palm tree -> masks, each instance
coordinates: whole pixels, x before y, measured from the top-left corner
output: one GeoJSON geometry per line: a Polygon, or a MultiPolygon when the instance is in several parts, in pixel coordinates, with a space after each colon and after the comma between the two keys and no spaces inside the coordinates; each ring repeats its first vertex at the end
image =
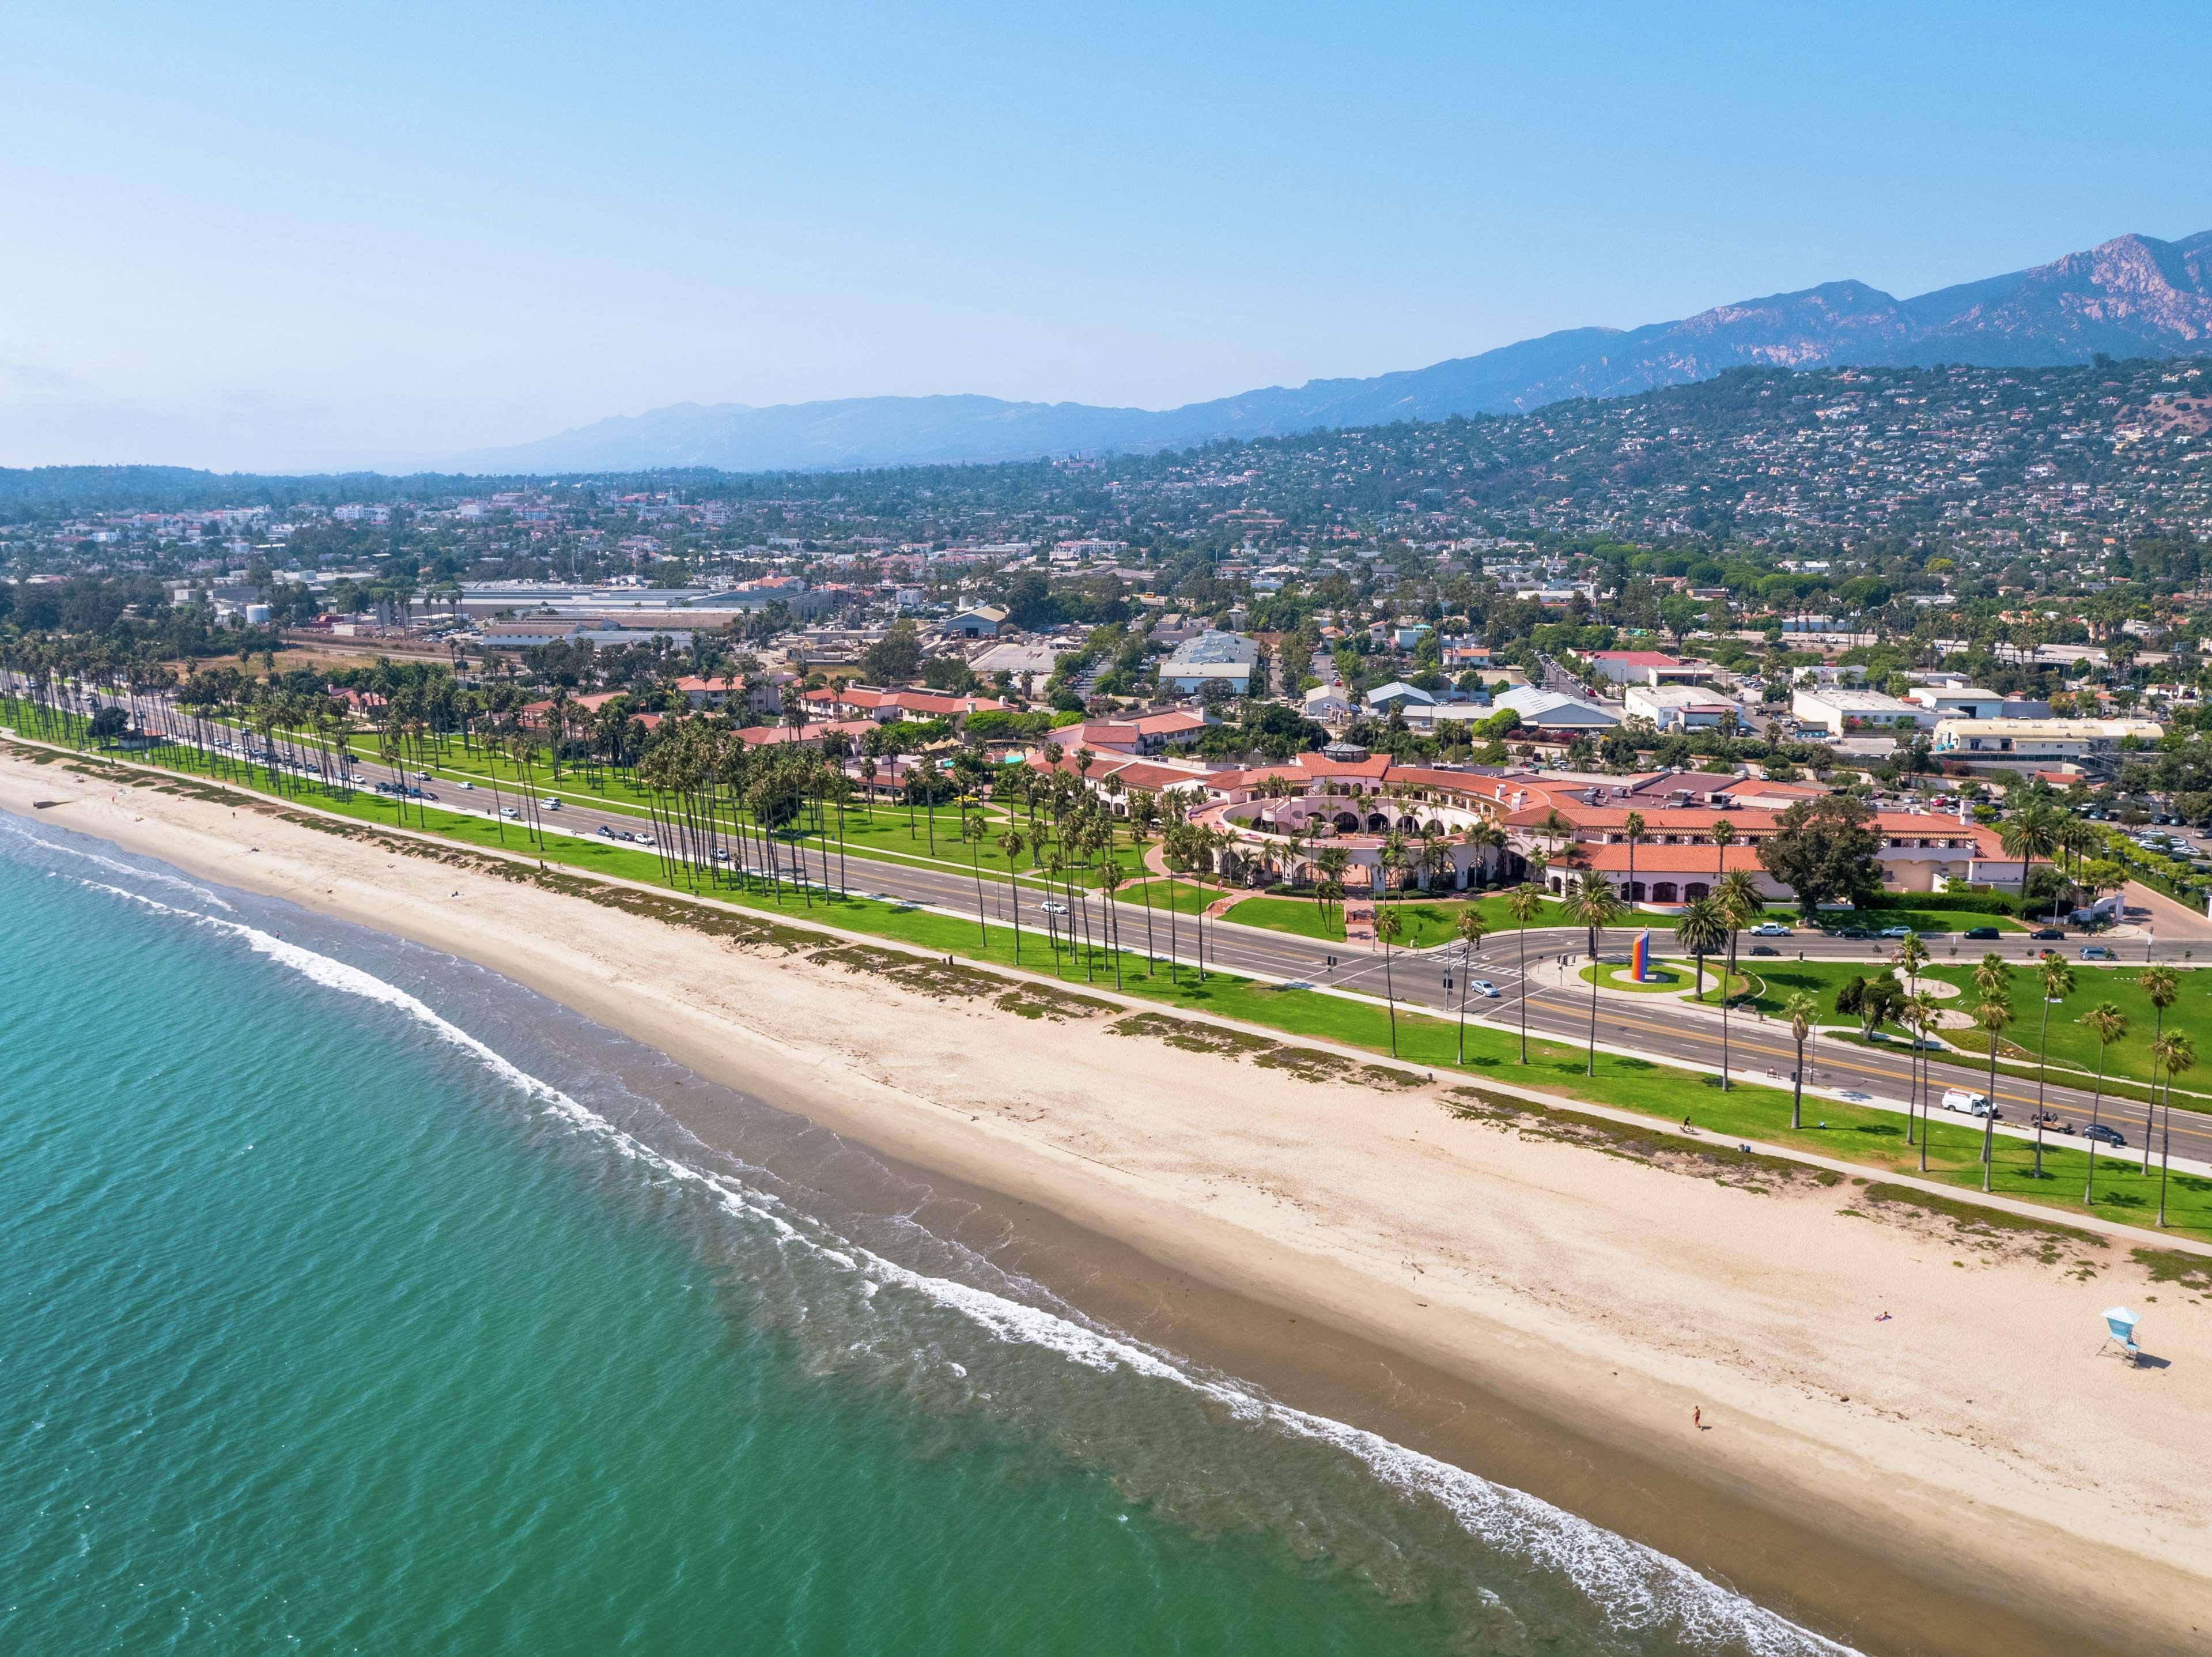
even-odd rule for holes
{"type": "Polygon", "coordinates": [[[1343,891],[1343,877],[1348,871],[1351,856],[1346,848],[1333,845],[1322,848],[1316,860],[1324,878],[1316,890],[1316,899],[1326,911],[1328,902],[1328,890],[1333,887],[1340,899],[1343,891]]]}
{"type": "Polygon", "coordinates": [[[2042,1156],[2045,1088],[2047,1071],[2046,1056],[2051,1005],[2069,995],[2076,985],[2073,972],[2063,959],[2054,955],[2045,959],[2039,971],[2043,1002],[2039,1045],[2039,1081],[2033,1179],[2043,1179],[2042,1156]]]}
{"type": "Polygon", "coordinates": [[[1578,878],[1565,903],[1569,919],[1589,929],[1591,987],[1589,1058],[1585,1075],[1594,1076],[1598,1002],[1599,948],[1602,930],[1620,916],[1620,902],[1610,883],[1601,874],[1587,872],[1578,878]]]}
{"type": "Polygon", "coordinates": [[[1122,988],[1121,953],[1118,942],[1118,891],[1125,882],[1125,874],[1118,863],[1109,859],[1097,876],[1097,886],[1103,894],[1104,923],[1109,935],[1109,948],[1113,959],[1117,993],[1122,988]]]}
{"type": "Polygon", "coordinates": [[[1802,1128],[1802,1100],[1804,1077],[1806,1043],[1816,1027],[1815,1018],[1819,1009],[1816,999],[1806,991],[1793,992],[1782,1008],[1788,1018],[1796,1051],[1796,1064],[1793,1075],[1792,1130],[1802,1128]]]}
{"type": "Polygon", "coordinates": [[[988,952],[988,923],[985,912],[985,896],[980,866],[981,845],[988,834],[988,821],[981,814],[979,802],[975,802],[969,795],[963,794],[958,802],[960,809],[960,838],[971,844],[971,867],[978,906],[978,917],[981,944],[988,952]],[[975,808],[973,815],[970,812],[971,803],[975,808]]]}
{"type": "MultiPolygon", "coordinates": [[[[2163,1036],[2163,1020],[2166,1011],[2179,998],[2179,981],[2176,970],[2169,966],[2154,966],[2140,974],[2137,982],[2156,1013],[2153,1047],[2154,1053],[2163,1036]]],[[[2147,1106],[2142,1171],[2147,1175],[2149,1170],[2150,1141],[2154,1123],[2154,1105],[2147,1106]]]]}
{"type": "Polygon", "coordinates": [[[1486,923],[1479,912],[1471,906],[1461,911],[1455,921],[1455,932],[1463,945],[1463,957],[1461,968],[1460,1000],[1456,1063],[1464,1066],[1464,1032],[1468,986],[1474,950],[1486,930],[1486,923]]]}
{"type": "Polygon", "coordinates": [[[1729,819],[1723,818],[1716,820],[1708,832],[1709,837],[1717,848],[1716,888],[1725,872],[1727,850],[1736,838],[1736,832],[1729,819]]]}
{"type": "Polygon", "coordinates": [[[1524,1065],[1528,1063],[1528,1010],[1530,991],[1526,968],[1525,934],[1528,923],[1540,914],[1546,896],[1541,887],[1531,882],[1525,882],[1505,895],[1505,907],[1517,924],[1519,939],[1519,971],[1521,980],[1521,1042],[1519,1063],[1524,1065]]]}
{"type": "Polygon", "coordinates": [[[2161,1228],[2166,1225],[2167,1185],[2171,1153],[2171,1095],[2172,1077],[2193,1067],[2196,1058],[2192,1039],[2184,1032],[2179,1031],[2163,1040],[2164,1052],[2160,1063],[2166,1076],[2161,1151],[2160,1197],[2157,1223],[2161,1228]]]}
{"type": "Polygon", "coordinates": [[[1729,1086],[1729,1019],[1740,931],[1764,911],[1765,901],[1755,880],[1747,869],[1728,872],[1721,877],[1713,897],[1728,929],[1726,966],[1721,992],[1723,1041],[1723,1085],[1724,1092],[1729,1086]]]}
{"type": "Polygon", "coordinates": [[[1935,996],[1923,990],[1908,997],[1900,1020],[1915,1035],[1913,1097],[1908,1106],[1908,1143],[1912,1141],[1912,1110],[1917,1103],[1919,1119],[1918,1145],[1920,1170],[1927,1171],[1929,1114],[1928,1103],[1932,1087],[1928,1045],[1929,1038],[1941,1025],[1942,1011],[1935,996]]]}
{"type": "Polygon", "coordinates": [[[1917,978],[1919,972],[1925,969],[1929,959],[1929,953],[1920,937],[1910,935],[1896,945],[1893,952],[1894,966],[1905,974],[1909,993],[1917,993],[1917,978]]]}
{"type": "Polygon", "coordinates": [[[1727,929],[1725,920],[1713,899],[1703,897],[1686,905],[1675,922],[1674,931],[1679,946],[1692,955],[1696,964],[1696,998],[1702,999],[1702,974],[1705,959],[1725,945],[1727,929]]]}
{"type": "Polygon", "coordinates": [[[1972,1016],[1985,1033],[1989,1043],[1989,1075],[1988,1106],[1984,1118],[1984,1138],[1981,1154],[1983,1191],[1990,1191],[1993,1161],[1994,1124],[1996,1114],[1995,1097],[1997,1057],[2001,1034],[2014,1021],[2014,1014],[2009,999],[2001,1000],[1993,997],[1982,1002],[1972,1009],[1972,1016]]]}
{"type": "Polygon", "coordinates": [[[1390,888],[1393,874],[1405,868],[1407,862],[1406,843],[1401,834],[1394,829],[1387,835],[1378,855],[1378,861],[1383,892],[1386,899],[1390,888]]]}
{"type": "Polygon", "coordinates": [[[1573,825],[1553,807],[1535,827],[1535,834],[1547,843],[1547,860],[1556,858],[1558,846],[1566,842],[1573,834],[1573,825]]]}
{"type": "Polygon", "coordinates": [[[1419,858],[1427,889],[1432,893],[1436,891],[1439,879],[1451,870],[1452,860],[1449,848],[1443,839],[1432,834],[1424,834],[1419,858]]]}
{"type": "Polygon", "coordinates": [[[1376,923],[1376,937],[1383,947],[1386,974],[1386,993],[1389,1011],[1390,1044],[1392,1056],[1395,1058],[1397,1051],[1395,1013],[1395,990],[1391,972],[1391,947],[1402,935],[1403,919],[1400,912],[1393,908],[1379,912],[1376,923]]]}
{"type": "MultiPolygon", "coordinates": [[[[2007,856],[2019,858],[2021,863],[2021,890],[2024,905],[2026,888],[2033,861],[2050,858],[2058,847],[2061,819],[2057,813],[2040,804],[2031,804],[2008,818],[1999,829],[2000,844],[2007,856]]],[[[2058,899],[2054,897],[2053,918],[2057,915],[2058,899]]]]}
{"type": "Polygon", "coordinates": [[[2066,814],[2059,818],[2055,838],[2057,850],[2064,855],[2073,878],[2078,882],[2084,855],[2096,849],[2100,844],[2100,836],[2091,825],[2078,815],[2066,814]]]}
{"type": "MultiPolygon", "coordinates": [[[[1918,996],[1917,976],[1928,965],[1929,953],[1917,935],[1909,935],[1897,945],[1894,951],[1894,966],[1905,973],[1907,989],[1907,1004],[1900,1021],[1912,1028],[1913,1000],[1918,996]]],[[[1926,1122],[1924,1103],[1920,1095],[1926,1067],[1924,1034],[1916,1041],[1911,1058],[1913,1097],[1908,1102],[1908,1145],[1913,1142],[1913,1106],[1918,1100],[1923,1127],[1926,1122]]]]}
{"type": "Polygon", "coordinates": [[[1637,902],[1635,875],[1636,849],[1646,834],[1647,828],[1646,820],[1639,811],[1630,810],[1624,819],[1624,834],[1629,849],[1627,881],[1625,897],[1632,908],[1637,902]]]}
{"type": "MultiPolygon", "coordinates": [[[[2128,1028],[2128,1019],[2114,1002],[2106,1001],[2098,1004],[2076,1021],[2088,1028],[2099,1041],[2099,1055],[2095,1093],[2093,1098],[2093,1130],[2100,1123],[2101,1083],[2109,1047],[2124,1037],[2128,1028]]],[[[2098,1140],[2094,1131],[2089,1136],[2087,1179],[2085,1184],[2084,1205],[2094,1204],[2094,1169],[2098,1140]]]]}
{"type": "Polygon", "coordinates": [[[1029,844],[1020,829],[1011,825],[997,837],[996,843],[1006,857],[1014,939],[1015,960],[1018,965],[1021,958],[1021,936],[1018,916],[1018,890],[1015,881],[1015,870],[1018,858],[1029,844]]]}

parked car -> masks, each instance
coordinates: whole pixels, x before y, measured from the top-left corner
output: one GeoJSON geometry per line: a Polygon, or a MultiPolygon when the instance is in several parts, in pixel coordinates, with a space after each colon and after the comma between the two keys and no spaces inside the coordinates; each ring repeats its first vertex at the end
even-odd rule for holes
{"type": "Polygon", "coordinates": [[[2030,935],[2032,941],[2063,941],[2065,934],[2060,929],[2047,927],[2033,931],[2030,935]]]}
{"type": "Polygon", "coordinates": [[[1908,938],[1913,935],[1913,929],[1905,926],[1895,926],[1884,929],[1877,935],[1880,938],[1887,940],[1908,938]]]}
{"type": "Polygon", "coordinates": [[[1999,929],[1984,926],[1966,929],[1960,935],[1966,940],[1996,940],[2001,935],[1999,929]]]}
{"type": "Polygon", "coordinates": [[[611,839],[617,838],[615,832],[610,825],[601,825],[596,832],[598,837],[611,839]]]}
{"type": "Polygon", "coordinates": [[[1776,957],[1780,953],[1771,946],[1761,944],[1753,946],[1748,952],[1750,955],[1757,957],[1776,957]]]}
{"type": "Polygon", "coordinates": [[[1501,993],[1493,983],[1484,979],[1474,979],[1469,981],[1468,988],[1470,994],[1477,997],[1497,998],[1501,993]]]}
{"type": "Polygon", "coordinates": [[[517,821],[520,820],[519,811],[514,807],[501,807],[499,813],[501,818],[507,820],[517,821]]]}
{"type": "Polygon", "coordinates": [[[1942,1107],[1947,1111],[1964,1113],[1978,1118],[2002,1115],[1994,1110],[1989,1095],[1964,1089],[1946,1090],[1941,1100],[1942,1107]]]}
{"type": "Polygon", "coordinates": [[[1752,936],[1794,936],[1793,929],[1784,923],[1769,921],[1752,929],[1752,936]]]}
{"type": "Polygon", "coordinates": [[[2118,1130],[2102,1123],[2094,1123],[2084,1126],[2079,1130],[2083,1136],[2115,1148],[2125,1148],[2128,1142],[2124,1136],[2118,1130]]]}
{"type": "Polygon", "coordinates": [[[2080,959],[2087,961],[2109,961],[2118,959],[2115,952],[2107,947],[2098,945],[2083,946],[2079,952],[2080,959]]]}

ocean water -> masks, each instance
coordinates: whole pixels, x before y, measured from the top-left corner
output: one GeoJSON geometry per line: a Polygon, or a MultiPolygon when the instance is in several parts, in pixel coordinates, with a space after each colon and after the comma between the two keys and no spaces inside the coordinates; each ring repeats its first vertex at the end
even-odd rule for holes
{"type": "Polygon", "coordinates": [[[421,948],[184,875],[44,823],[0,815],[0,1651],[17,1653],[1331,1653],[1777,1654],[1839,1650],[1685,1567],[1537,1501],[1319,1416],[1098,1325],[930,1222],[929,1197],[846,1146],[732,1094],[720,1102],[781,1154],[756,1164],[705,1148],[662,1107],[702,1079],[491,974],[421,948]]]}

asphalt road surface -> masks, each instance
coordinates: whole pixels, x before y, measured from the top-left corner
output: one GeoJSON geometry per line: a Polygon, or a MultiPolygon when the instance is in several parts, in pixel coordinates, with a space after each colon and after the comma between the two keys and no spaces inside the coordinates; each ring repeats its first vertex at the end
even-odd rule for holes
{"type": "MultiPolygon", "coordinates": [[[[1580,929],[1495,933],[1475,949],[1470,972],[1457,944],[1391,952],[1386,978],[1400,1003],[1456,1017],[1461,984],[1470,978],[1491,981],[1498,996],[1468,999],[1468,1020],[1518,1030],[1525,997],[1529,1033],[1571,1045],[1589,1040],[1589,991],[1577,976],[1588,941],[1580,929]],[[1519,970],[1524,946],[1529,972],[1519,970]]],[[[1202,929],[1206,968],[1385,996],[1386,964],[1381,953],[1209,920],[1202,929]]],[[[1672,1002],[1651,1007],[1607,996],[1598,1002],[1597,1040],[1643,1055],[1718,1068],[1723,1057],[1720,1019],[1672,1002]]],[[[974,916],[976,883],[969,870],[905,864],[848,853],[842,864],[847,889],[974,916]]],[[[1902,1044],[1893,1055],[1823,1038],[1808,1044],[1808,1084],[1892,1103],[1909,1098],[1911,1064],[1902,1044]]],[[[1741,1010],[1729,1020],[1727,1063],[1736,1078],[1787,1085],[1796,1056],[1787,1029],[1741,1010]]],[[[563,787],[562,809],[540,814],[546,831],[596,838],[601,826],[625,834],[650,829],[648,820],[633,813],[594,806],[563,787]]],[[[358,758],[357,777],[423,789],[441,809],[493,817],[489,789],[464,790],[448,776],[426,782],[358,758]]],[[[1784,959],[1876,961],[1887,945],[1804,935],[1765,941],[1784,959]]],[[[2078,1129],[2092,1120],[2091,1091],[2053,1085],[2045,1093],[2057,1141],[2079,1145],[2078,1129]]],[[[1154,953],[1192,966],[1200,932],[1195,920],[1153,911],[1154,953]]],[[[1064,932],[1073,917],[1043,909],[1063,901],[1037,882],[1018,884],[1021,925],[1038,933],[1064,932]]],[[[2212,1120],[2185,1110],[2172,1121],[2173,1154],[2212,1163],[2212,1120]]],[[[2008,1126],[2032,1127],[2037,1096],[2036,1082],[2000,1076],[1995,1095],[2008,1126]]],[[[2100,1118],[2127,1136],[2130,1154],[2141,1157],[2144,1107],[2137,1101],[2106,1098],[2100,1118]]],[[[1992,949],[2014,961],[2032,961],[2044,946],[2012,933],[1997,941],[1959,941],[1955,959],[1971,960],[1992,949]]],[[[1987,1072],[1940,1062],[1930,1067],[1929,1085],[1938,1099],[1946,1087],[1984,1090],[1987,1072]]],[[[2114,946],[2125,964],[2185,959],[2185,946],[2129,940],[2114,946]]],[[[989,921],[1005,926],[1012,916],[1006,880],[985,879],[982,906],[989,921]]],[[[1123,905],[1120,931],[1124,950],[1144,953],[1143,908],[1123,905]]],[[[1094,893],[1078,901],[1097,939],[1104,900],[1094,893]]],[[[1950,940],[1925,939],[1936,963],[1954,959],[1950,940]]],[[[155,717],[185,737],[182,716],[164,707],[155,717]]],[[[841,860],[832,851],[829,878],[837,883],[841,860]]],[[[807,860],[817,879],[822,865],[817,852],[807,860]]],[[[1818,1119],[1817,1100],[1808,1097],[1808,1118],[1818,1119]]],[[[1740,955],[1740,966],[1756,969],[1759,960],[1740,955]]]]}

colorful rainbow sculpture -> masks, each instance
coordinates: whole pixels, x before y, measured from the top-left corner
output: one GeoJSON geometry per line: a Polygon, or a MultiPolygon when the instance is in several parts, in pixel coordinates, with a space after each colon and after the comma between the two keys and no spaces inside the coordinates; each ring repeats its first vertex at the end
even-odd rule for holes
{"type": "Polygon", "coordinates": [[[1632,960],[1633,981],[1645,983],[1653,981],[1650,971],[1650,934],[1647,929],[1640,934],[1633,945],[1632,960]]]}

